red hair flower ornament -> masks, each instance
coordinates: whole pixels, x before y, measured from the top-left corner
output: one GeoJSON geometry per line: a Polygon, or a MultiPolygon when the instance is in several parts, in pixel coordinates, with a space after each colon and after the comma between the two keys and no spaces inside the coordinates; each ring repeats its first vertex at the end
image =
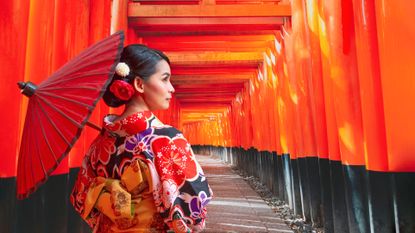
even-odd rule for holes
{"type": "Polygon", "coordinates": [[[110,91],[119,99],[125,101],[129,100],[133,95],[134,94],[134,90],[132,86],[129,83],[122,80],[114,80],[110,87],[110,91]]]}
{"type": "MultiPolygon", "coordinates": [[[[114,96],[121,100],[126,101],[130,99],[134,93],[134,89],[133,89],[132,85],[125,81],[121,80],[114,80],[110,87],[110,91],[114,94],[114,96]]],[[[115,69],[115,73],[120,76],[124,77],[128,76],[130,72],[130,68],[129,67],[126,63],[122,62],[118,63],[115,69]]]]}

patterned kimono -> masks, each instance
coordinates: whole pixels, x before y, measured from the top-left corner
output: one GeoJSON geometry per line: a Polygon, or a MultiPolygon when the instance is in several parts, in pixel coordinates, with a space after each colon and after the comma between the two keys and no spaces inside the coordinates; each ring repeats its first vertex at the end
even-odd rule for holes
{"type": "Polygon", "coordinates": [[[163,124],[149,111],[136,113],[122,120],[114,122],[116,115],[109,115],[104,118],[104,126],[99,136],[95,139],[85,157],[70,198],[75,209],[92,228],[96,232],[199,232],[204,228],[206,212],[206,206],[212,197],[212,192],[200,166],[196,161],[190,145],[179,130],[163,124]]]}

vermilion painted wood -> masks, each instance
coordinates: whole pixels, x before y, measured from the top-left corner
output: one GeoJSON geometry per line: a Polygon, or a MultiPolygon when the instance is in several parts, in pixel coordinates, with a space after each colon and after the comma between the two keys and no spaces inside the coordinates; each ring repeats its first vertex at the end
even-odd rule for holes
{"type": "Polygon", "coordinates": [[[291,89],[296,96],[296,100],[294,104],[294,108],[297,116],[296,121],[296,130],[294,130],[296,138],[297,148],[298,148],[297,155],[300,158],[311,156],[313,157],[317,155],[314,127],[313,126],[311,105],[312,101],[309,100],[312,89],[310,77],[311,69],[311,54],[309,50],[310,47],[308,38],[305,32],[305,27],[307,27],[306,15],[303,2],[302,0],[293,0],[291,5],[293,10],[296,14],[293,17],[292,35],[294,44],[293,45],[293,57],[294,66],[288,66],[292,69],[290,76],[291,89]]]}
{"type": "Polygon", "coordinates": [[[305,8],[307,17],[305,31],[306,35],[309,39],[310,53],[311,58],[310,63],[311,69],[310,86],[310,96],[313,96],[313,100],[310,104],[312,112],[313,120],[312,124],[314,128],[317,150],[317,154],[319,158],[328,158],[329,153],[328,150],[327,129],[326,114],[324,100],[323,78],[322,69],[321,50],[319,34],[319,19],[320,19],[317,0],[313,0],[309,1],[306,1],[305,8]]]}
{"type": "Polygon", "coordinates": [[[194,38],[195,41],[174,42],[170,41],[160,42],[155,43],[151,42],[144,43],[148,46],[154,48],[164,51],[168,52],[173,51],[180,51],[184,52],[189,51],[216,51],[220,52],[224,51],[235,52],[262,52],[272,41],[261,41],[249,42],[245,41],[241,42],[227,41],[197,41],[197,38],[194,38]]]}
{"type": "Polygon", "coordinates": [[[365,165],[361,102],[360,98],[358,78],[356,50],[354,27],[350,18],[354,18],[350,3],[345,1],[332,1],[325,6],[329,16],[325,20],[329,34],[328,41],[330,45],[330,50],[328,55],[331,69],[330,73],[330,77],[327,81],[331,83],[333,89],[331,94],[326,97],[333,99],[334,110],[337,127],[338,141],[341,154],[341,160],[344,165],[365,165]]]}
{"type": "Polygon", "coordinates": [[[1,81],[0,90],[0,104],[2,108],[7,109],[7,113],[2,114],[2,120],[4,123],[0,129],[0,148],[2,148],[2,161],[0,164],[0,178],[16,176],[17,152],[20,139],[19,138],[20,130],[23,125],[21,112],[23,99],[16,87],[16,83],[24,77],[25,69],[26,53],[27,35],[28,31],[29,1],[23,1],[19,2],[13,1],[0,1],[0,19],[2,23],[2,32],[4,36],[0,40],[0,46],[3,50],[0,54],[0,70],[4,79],[1,81]]]}
{"type": "Polygon", "coordinates": [[[410,2],[404,1],[381,1],[375,0],[377,34],[379,50],[379,57],[381,77],[381,90],[384,107],[386,139],[388,154],[388,167],[389,171],[400,171],[415,172],[415,158],[414,154],[415,148],[413,141],[415,137],[415,121],[413,121],[415,114],[415,108],[410,107],[415,99],[414,83],[415,65],[415,61],[413,57],[413,52],[415,48],[413,41],[415,37],[415,28],[407,21],[413,18],[410,2]]]}
{"type": "Polygon", "coordinates": [[[251,34],[260,35],[272,35],[279,32],[274,30],[263,30],[255,29],[247,30],[247,28],[239,28],[239,30],[228,30],[224,29],[218,30],[209,30],[199,31],[198,28],[193,28],[193,31],[180,30],[158,31],[146,31],[140,30],[134,31],[132,26],[129,30],[133,32],[127,35],[133,37],[131,41],[134,42],[142,41],[143,38],[148,37],[152,37],[157,36],[161,37],[168,36],[203,36],[207,35],[212,36],[230,36],[253,35],[251,34]],[[135,36],[131,36],[132,33],[135,36]]]}
{"type": "Polygon", "coordinates": [[[353,0],[354,16],[354,21],[356,32],[356,48],[358,59],[359,83],[362,108],[362,115],[365,146],[366,168],[372,171],[387,171],[388,167],[387,148],[382,94],[381,84],[378,41],[376,23],[376,11],[373,0],[366,0],[360,1],[353,0]]]}
{"type": "Polygon", "coordinates": [[[213,83],[213,80],[216,84],[229,83],[242,83],[250,80],[254,74],[253,72],[249,72],[247,73],[239,73],[233,74],[229,73],[229,74],[214,75],[214,74],[209,75],[203,74],[205,75],[200,75],[196,74],[192,75],[174,75],[172,79],[172,81],[173,85],[186,84],[204,84],[213,83]]]}
{"type": "Polygon", "coordinates": [[[331,66],[329,58],[330,48],[329,39],[329,35],[327,31],[330,16],[330,12],[325,5],[330,3],[326,1],[318,1],[318,10],[319,18],[322,18],[319,22],[319,36],[321,51],[322,73],[323,86],[324,94],[324,101],[326,120],[329,159],[335,161],[341,161],[340,152],[338,138],[338,130],[335,116],[334,105],[332,96],[333,90],[333,86],[330,81],[331,75],[331,66]]]}
{"type": "Polygon", "coordinates": [[[233,73],[248,74],[256,72],[258,65],[251,63],[242,65],[240,64],[218,64],[212,65],[204,63],[206,64],[190,65],[182,65],[184,64],[178,65],[172,64],[171,68],[173,73],[172,75],[192,75],[196,74],[207,75],[213,75],[228,74],[233,73]]]}
{"type": "Polygon", "coordinates": [[[140,19],[136,20],[131,20],[130,23],[135,28],[138,30],[140,35],[144,36],[147,34],[158,34],[162,33],[169,34],[197,34],[202,35],[206,33],[218,34],[231,34],[229,35],[237,34],[259,32],[267,30],[268,31],[277,31],[281,29],[281,25],[279,25],[283,23],[282,19],[279,24],[272,23],[279,18],[271,19],[267,24],[261,21],[265,19],[260,18],[255,21],[251,22],[242,19],[241,18],[242,22],[230,24],[226,22],[222,22],[219,24],[216,22],[208,22],[201,24],[189,24],[184,21],[178,22],[171,21],[174,19],[167,19],[157,20],[147,19],[144,24],[140,19]]]}
{"type": "Polygon", "coordinates": [[[258,17],[262,16],[271,17],[287,17],[291,16],[291,6],[287,4],[267,5],[262,5],[258,4],[252,5],[235,5],[231,7],[224,5],[195,5],[173,6],[175,5],[167,6],[160,6],[142,5],[130,2],[128,5],[128,18],[141,17],[157,17],[161,18],[174,17],[242,17],[247,16],[258,17]]]}
{"type": "Polygon", "coordinates": [[[269,41],[273,41],[275,35],[270,35],[268,31],[266,34],[253,34],[255,33],[236,35],[210,35],[206,34],[202,35],[175,35],[153,36],[147,36],[143,37],[143,43],[163,43],[167,42],[172,43],[198,42],[200,43],[214,41],[229,42],[250,42],[269,41]]]}

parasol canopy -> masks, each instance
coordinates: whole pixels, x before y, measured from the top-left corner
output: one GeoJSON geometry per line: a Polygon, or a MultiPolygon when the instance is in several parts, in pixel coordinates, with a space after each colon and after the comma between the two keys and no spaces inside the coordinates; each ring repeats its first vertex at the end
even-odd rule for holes
{"type": "Polygon", "coordinates": [[[119,61],[123,46],[124,36],[123,32],[117,32],[86,49],[59,69],[48,78],[37,86],[30,82],[18,82],[23,94],[29,97],[29,100],[22,137],[18,161],[17,174],[17,197],[21,199],[25,198],[39,187],[57,167],[61,161],[69,152],[79,137],[83,128],[87,124],[90,116],[98,101],[102,97],[114,74],[115,67],[119,61]]]}

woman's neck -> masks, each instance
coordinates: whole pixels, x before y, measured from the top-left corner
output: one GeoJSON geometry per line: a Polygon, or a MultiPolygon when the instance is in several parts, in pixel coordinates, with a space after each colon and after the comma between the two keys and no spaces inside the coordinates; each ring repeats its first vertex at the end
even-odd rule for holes
{"type": "Polygon", "coordinates": [[[120,120],[125,118],[137,112],[149,111],[150,109],[140,95],[139,97],[133,97],[125,106],[125,108],[122,114],[116,118],[116,120],[120,120]]]}

